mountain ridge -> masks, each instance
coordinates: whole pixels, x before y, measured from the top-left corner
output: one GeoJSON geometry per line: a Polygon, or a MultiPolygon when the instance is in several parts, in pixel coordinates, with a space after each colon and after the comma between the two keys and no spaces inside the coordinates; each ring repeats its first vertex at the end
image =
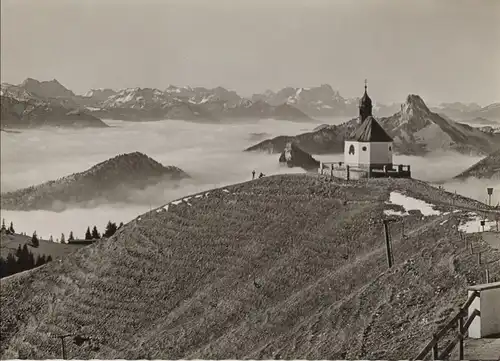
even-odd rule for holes
{"type": "MultiPolygon", "coordinates": [[[[35,98],[24,100],[19,100],[11,96],[0,95],[0,104],[1,108],[0,119],[1,128],[28,128],[46,126],[71,127],[94,127],[103,128],[108,127],[102,120],[80,109],[69,109],[61,105],[53,104],[35,98]]],[[[18,94],[21,99],[27,94],[18,94]]]]}
{"type": "MultiPolygon", "coordinates": [[[[379,118],[378,122],[393,139],[395,152],[399,154],[422,156],[432,152],[449,150],[465,154],[486,155],[500,148],[500,133],[488,132],[444,118],[430,110],[420,96],[413,94],[409,94],[398,112],[389,117],[379,118]]],[[[333,154],[344,153],[344,141],[359,124],[359,117],[338,125],[320,125],[311,132],[304,133],[294,136],[280,136],[262,141],[244,150],[247,151],[264,151],[274,153],[281,152],[287,142],[294,141],[305,151],[312,154],[333,154]]]]}
{"type": "MultiPolygon", "coordinates": [[[[313,87],[285,87],[275,92],[270,90],[247,97],[240,96],[236,91],[219,86],[214,88],[179,86],[170,85],[163,90],[152,88],[142,88],[138,87],[115,90],[107,88],[92,89],[82,95],[76,95],[55,79],[50,81],[39,81],[28,77],[22,84],[10,87],[16,87],[31,94],[32,96],[55,105],[62,105],[67,108],[82,108],[99,117],[132,121],[169,119],[172,114],[187,118],[179,120],[222,122],[232,118],[255,119],[262,115],[257,112],[249,115],[242,103],[250,101],[254,103],[265,102],[271,107],[264,116],[279,119],[297,121],[309,121],[313,118],[330,117],[353,117],[357,115],[359,97],[345,98],[328,83],[313,87]],[[197,110],[189,111],[189,106],[195,106],[197,110]],[[154,100],[155,95],[158,99],[154,100]]],[[[460,120],[467,121],[481,117],[491,121],[500,120],[500,102],[481,107],[475,103],[467,104],[456,102],[454,103],[442,103],[430,110],[460,120]]],[[[374,103],[373,114],[378,117],[387,117],[397,112],[402,104],[390,104],[374,103]]],[[[9,84],[2,84],[3,89],[9,84]]]]}

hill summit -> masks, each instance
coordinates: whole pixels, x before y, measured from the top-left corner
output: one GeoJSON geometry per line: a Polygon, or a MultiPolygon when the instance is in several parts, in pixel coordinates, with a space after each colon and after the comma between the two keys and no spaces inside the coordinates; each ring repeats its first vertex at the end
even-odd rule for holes
{"type": "MultiPolygon", "coordinates": [[[[283,175],[264,178],[188,196],[140,216],[119,229],[111,238],[97,242],[65,257],[61,262],[52,262],[36,269],[1,280],[2,315],[0,357],[12,359],[52,359],[60,357],[60,341],[54,336],[75,333],[92,337],[92,342],[79,346],[67,341],[67,353],[76,359],[410,359],[467,296],[467,286],[483,280],[483,269],[466,249],[456,227],[468,217],[469,206],[480,210],[480,204],[411,179],[387,179],[354,182],[337,181],[316,175],[283,175]],[[404,238],[400,221],[391,225],[394,266],[388,270],[381,221],[388,209],[404,214],[404,238]],[[412,208],[411,204],[420,204],[414,199],[431,204],[423,208],[412,208]]],[[[497,252],[481,245],[492,278],[500,275],[497,252]]]]}
{"type": "Polygon", "coordinates": [[[120,202],[127,201],[130,196],[130,191],[142,189],[163,182],[172,183],[190,176],[177,167],[171,166],[166,167],[141,152],[134,152],[119,155],[98,164],[83,172],[74,174],[38,185],[2,194],[1,209],[24,210],[44,209],[49,210],[63,210],[67,204],[81,203],[92,204],[96,202],[120,202]]]}

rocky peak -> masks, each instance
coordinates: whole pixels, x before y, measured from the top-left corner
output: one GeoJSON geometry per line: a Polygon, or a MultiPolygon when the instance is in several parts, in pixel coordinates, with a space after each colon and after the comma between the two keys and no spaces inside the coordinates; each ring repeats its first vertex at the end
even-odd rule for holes
{"type": "Polygon", "coordinates": [[[75,96],[75,94],[71,91],[65,87],[58,81],[55,79],[48,81],[43,81],[41,82],[35,79],[31,78],[27,78],[22,82],[20,86],[27,90],[27,91],[38,95],[46,98],[69,97],[75,96]]]}
{"type": "Polygon", "coordinates": [[[22,85],[23,87],[27,85],[34,84],[39,85],[40,83],[39,81],[33,78],[27,77],[29,78],[27,78],[21,83],[21,87],[22,85]]]}
{"type": "Polygon", "coordinates": [[[430,114],[431,112],[421,97],[417,95],[413,94],[409,94],[406,99],[405,103],[401,105],[401,110],[402,114],[408,115],[409,117],[414,116],[430,114]]]}

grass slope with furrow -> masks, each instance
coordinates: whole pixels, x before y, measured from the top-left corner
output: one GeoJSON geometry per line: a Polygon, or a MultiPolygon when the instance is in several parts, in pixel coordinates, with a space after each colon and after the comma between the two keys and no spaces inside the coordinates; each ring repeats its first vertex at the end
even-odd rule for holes
{"type": "MultiPolygon", "coordinates": [[[[167,211],[158,209],[142,215],[123,227],[111,238],[84,248],[62,260],[2,283],[2,357],[59,358],[58,341],[52,334],[80,332],[100,340],[100,351],[94,351],[88,346],[66,345],[72,358],[206,358],[330,358],[412,358],[445,318],[434,317],[466,300],[466,285],[481,282],[483,271],[465,248],[456,228],[462,214],[423,217],[417,212],[405,217],[405,239],[401,238],[401,224],[390,224],[393,240],[395,267],[387,269],[383,231],[380,221],[384,209],[399,207],[385,204],[394,189],[433,203],[441,210],[452,210],[451,203],[477,208],[481,204],[412,180],[331,181],[324,177],[305,175],[286,175],[269,177],[210,191],[208,195],[175,205],[170,203],[167,211]]],[[[498,262],[490,268],[490,275],[500,275],[498,262]]],[[[499,253],[482,247],[494,258],[499,253]]]]}

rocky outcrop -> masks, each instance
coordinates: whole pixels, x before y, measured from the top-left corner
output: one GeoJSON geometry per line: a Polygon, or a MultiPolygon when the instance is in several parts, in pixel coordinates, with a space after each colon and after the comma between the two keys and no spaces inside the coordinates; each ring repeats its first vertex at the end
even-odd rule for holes
{"type": "Polygon", "coordinates": [[[179,168],[172,166],[164,166],[142,153],[135,152],[117,156],[100,163],[83,172],[74,174],[38,185],[2,194],[1,199],[1,208],[8,210],[22,210],[26,211],[40,209],[58,211],[63,210],[69,205],[87,206],[107,202],[125,202],[129,200],[132,192],[160,183],[173,186],[179,181],[190,176],[179,168]]]}
{"type": "Polygon", "coordinates": [[[321,163],[315,159],[308,153],[303,150],[296,144],[292,142],[288,142],[280,156],[279,161],[282,164],[286,165],[291,168],[292,167],[300,167],[306,170],[311,171],[317,171],[321,163]]]}

